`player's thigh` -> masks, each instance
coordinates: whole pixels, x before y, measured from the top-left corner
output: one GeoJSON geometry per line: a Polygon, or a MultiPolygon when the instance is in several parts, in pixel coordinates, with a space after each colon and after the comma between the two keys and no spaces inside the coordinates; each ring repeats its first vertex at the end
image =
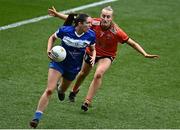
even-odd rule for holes
{"type": "Polygon", "coordinates": [[[102,58],[104,59],[100,59],[97,63],[96,73],[100,73],[103,74],[108,70],[111,65],[112,61],[108,58],[102,58]]]}
{"type": "Polygon", "coordinates": [[[50,68],[49,67],[48,76],[48,81],[47,88],[53,90],[56,88],[57,81],[61,78],[62,74],[58,71],[54,69],[50,68]]]}

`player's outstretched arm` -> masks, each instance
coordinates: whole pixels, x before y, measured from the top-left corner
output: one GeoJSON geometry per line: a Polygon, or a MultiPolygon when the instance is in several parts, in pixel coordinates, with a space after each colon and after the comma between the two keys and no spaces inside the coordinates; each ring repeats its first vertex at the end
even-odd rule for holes
{"type": "Polygon", "coordinates": [[[58,12],[57,11],[54,7],[55,6],[51,6],[53,7],[48,9],[48,13],[50,16],[57,17],[63,20],[66,20],[68,16],[68,15],[58,12]]]}
{"type": "Polygon", "coordinates": [[[125,42],[136,50],[147,58],[159,58],[159,56],[157,55],[153,55],[146,53],[144,49],[136,42],[130,38],[129,38],[127,42],[125,42]]]}

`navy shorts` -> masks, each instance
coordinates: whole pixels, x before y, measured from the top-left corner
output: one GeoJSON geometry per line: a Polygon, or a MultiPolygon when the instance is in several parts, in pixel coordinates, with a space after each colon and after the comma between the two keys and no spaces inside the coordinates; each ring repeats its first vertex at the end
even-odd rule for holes
{"type": "Polygon", "coordinates": [[[49,68],[52,68],[60,72],[64,78],[70,81],[72,81],[77,77],[75,76],[79,73],[72,73],[67,71],[64,66],[56,62],[53,61],[49,63],[49,68]]]}

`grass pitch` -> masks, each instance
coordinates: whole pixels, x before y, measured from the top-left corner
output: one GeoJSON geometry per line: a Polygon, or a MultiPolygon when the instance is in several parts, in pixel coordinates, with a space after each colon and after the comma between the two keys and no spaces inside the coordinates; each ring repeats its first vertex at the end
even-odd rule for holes
{"type": "MultiPolygon", "coordinates": [[[[85,129],[90,128],[92,129],[109,128],[113,129],[118,128],[145,128],[157,128],[168,129],[173,128],[180,129],[180,91],[179,87],[180,81],[180,56],[180,42],[179,33],[180,27],[179,20],[180,22],[179,0],[153,0],[135,0],[120,0],[116,2],[88,9],[81,11],[89,14],[95,17],[99,17],[99,13],[102,8],[107,5],[111,5],[114,9],[115,14],[114,18],[117,24],[127,32],[129,36],[139,42],[147,52],[160,55],[160,59],[146,59],[126,44],[119,46],[118,54],[116,59],[113,63],[111,67],[105,75],[102,86],[96,95],[93,101],[93,105],[87,113],[81,112],[80,107],[87,92],[88,87],[93,77],[94,70],[85,81],[77,98],[75,103],[69,103],[67,99],[68,91],[67,91],[65,101],[61,102],[58,101],[56,93],[54,93],[40,123],[38,128],[45,129],[81,128],[85,129]]],[[[7,30],[0,31],[0,90],[0,129],[25,129],[29,128],[28,124],[32,117],[36,108],[37,103],[46,86],[48,63],[49,62],[46,53],[47,39],[64,22],[55,18],[51,18],[37,23],[30,24],[7,30]]],[[[80,2],[72,1],[56,0],[50,1],[46,0],[30,1],[17,0],[13,1],[9,0],[1,0],[0,4],[5,6],[0,7],[0,24],[1,26],[22,20],[47,14],[47,8],[54,4],[60,10],[72,8],[84,4],[93,2],[96,0],[90,0],[86,1],[82,0],[80,2]]]]}

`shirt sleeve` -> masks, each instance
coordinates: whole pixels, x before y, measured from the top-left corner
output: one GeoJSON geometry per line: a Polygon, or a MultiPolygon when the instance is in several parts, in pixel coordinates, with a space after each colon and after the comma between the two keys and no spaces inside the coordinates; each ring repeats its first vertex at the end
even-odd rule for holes
{"type": "Polygon", "coordinates": [[[63,26],[59,28],[55,33],[56,38],[64,39],[63,38],[64,34],[64,26],[63,26]]]}
{"type": "Polygon", "coordinates": [[[95,44],[96,36],[95,37],[95,33],[94,31],[92,36],[90,45],[94,45],[95,44]]]}
{"type": "Polygon", "coordinates": [[[121,43],[125,43],[129,38],[129,37],[122,29],[118,28],[117,33],[117,37],[119,42],[121,43]]]}

